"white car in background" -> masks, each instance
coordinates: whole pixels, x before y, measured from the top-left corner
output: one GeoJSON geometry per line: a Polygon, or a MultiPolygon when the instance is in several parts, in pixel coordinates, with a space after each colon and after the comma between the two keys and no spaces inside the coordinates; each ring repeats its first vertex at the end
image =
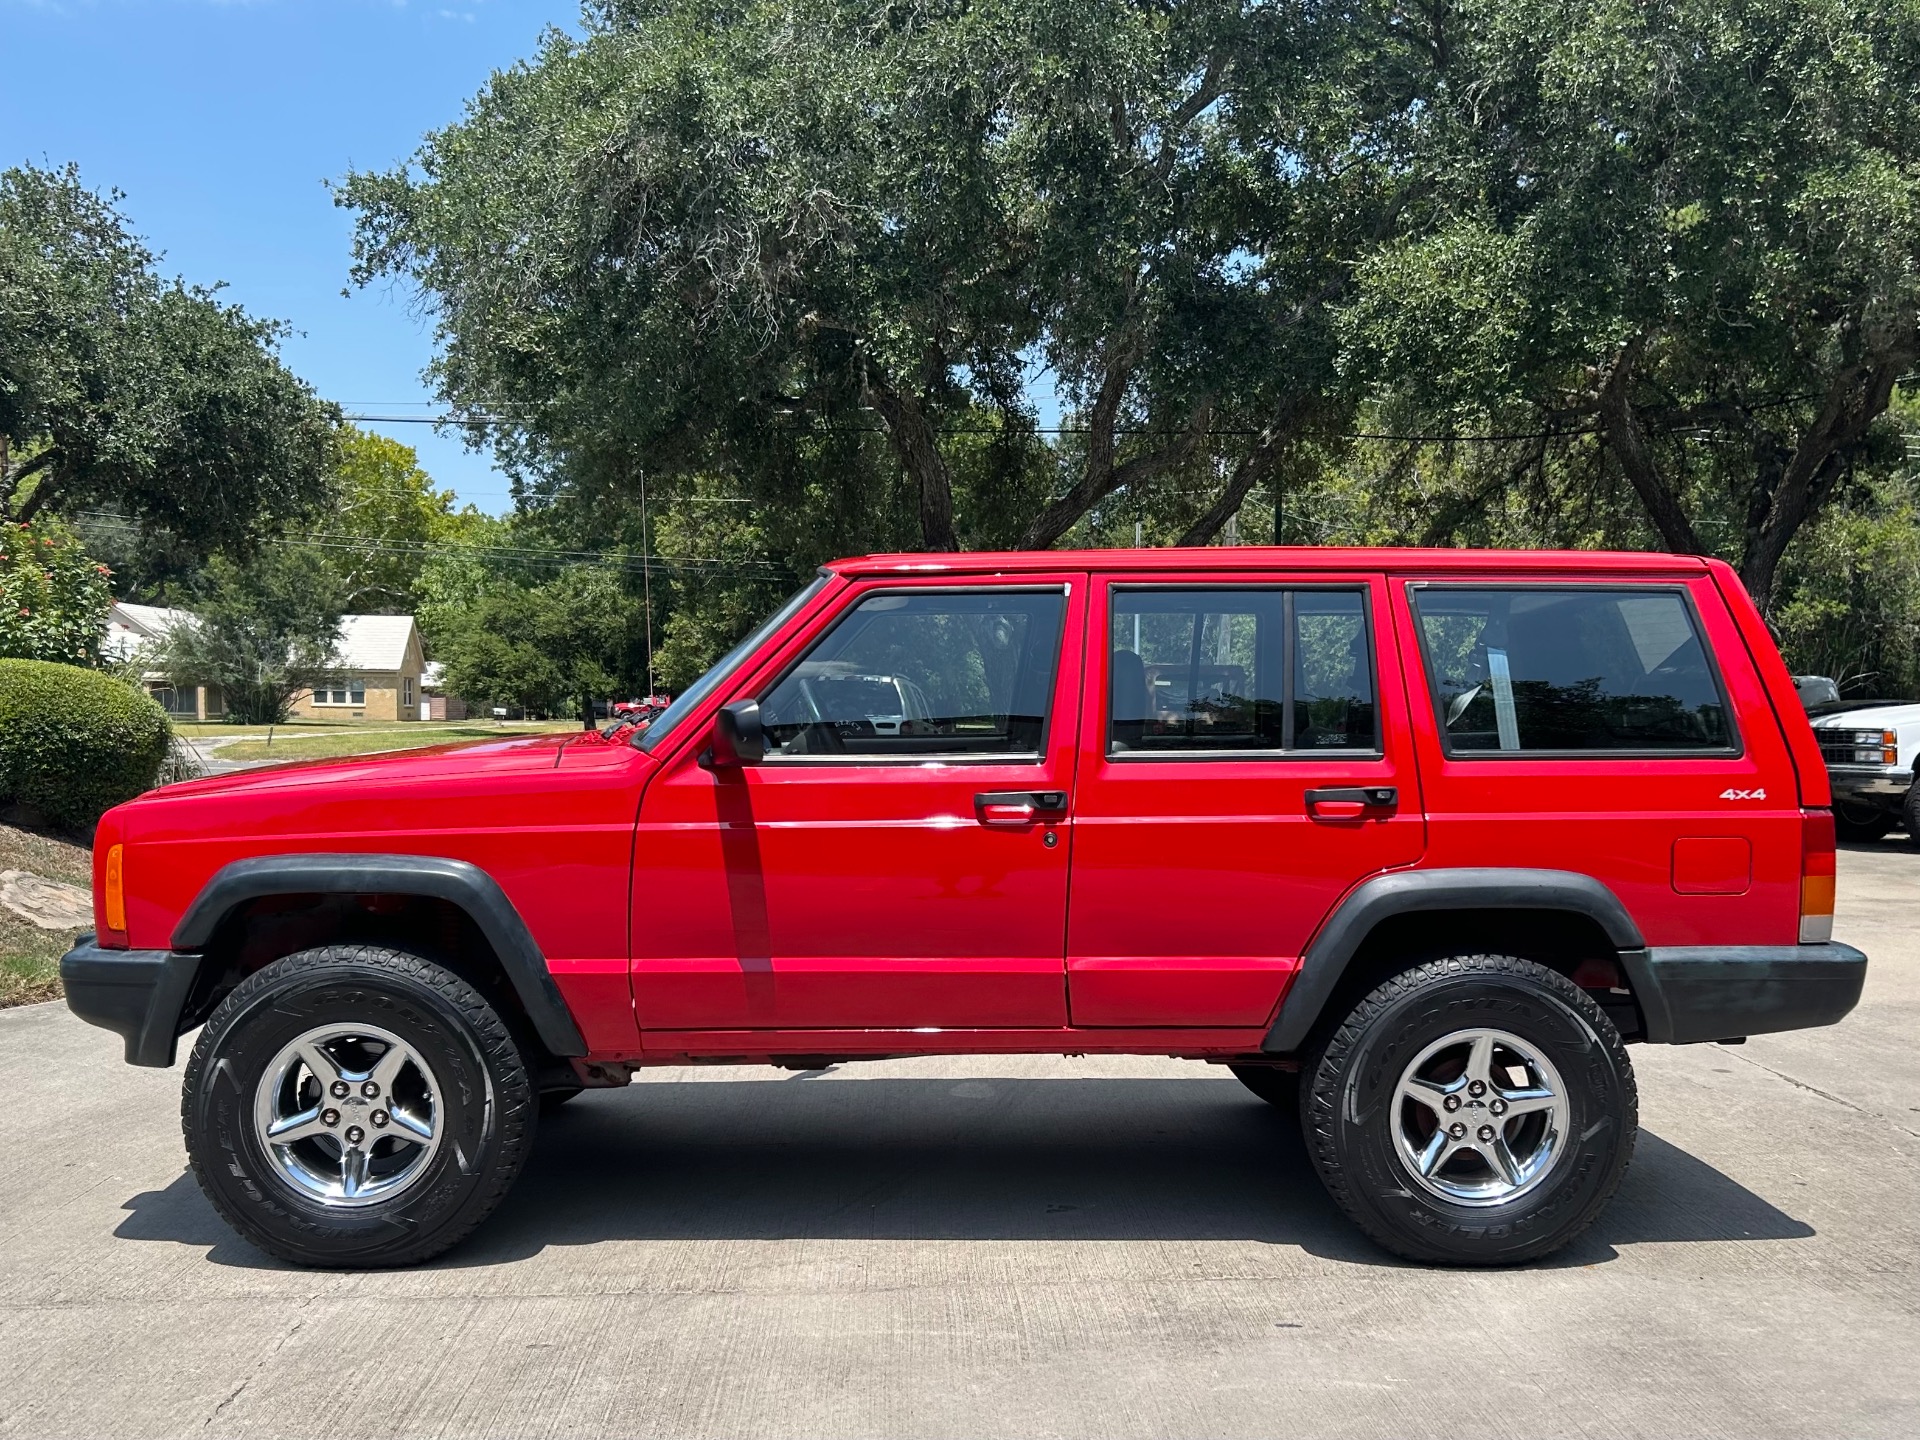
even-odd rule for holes
{"type": "Polygon", "coordinates": [[[1825,677],[1795,677],[1829,773],[1837,832],[1842,839],[1876,840],[1896,828],[1904,828],[1915,845],[1920,845],[1920,798],[1913,786],[1916,752],[1920,752],[1920,704],[1895,701],[1841,701],[1825,677]]]}

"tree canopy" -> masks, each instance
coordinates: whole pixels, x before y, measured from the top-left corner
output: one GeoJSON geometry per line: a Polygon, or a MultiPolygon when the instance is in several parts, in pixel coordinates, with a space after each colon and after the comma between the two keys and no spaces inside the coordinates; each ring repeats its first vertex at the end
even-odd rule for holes
{"type": "MultiPolygon", "coordinates": [[[[552,33],[534,62],[499,75],[458,125],[430,137],[410,167],[349,177],[339,198],[359,211],[357,278],[403,273],[421,285],[439,311],[442,393],[514,464],[533,498],[631,493],[643,465],[659,484],[722,471],[758,501],[843,514],[882,543],[1051,545],[1114,492],[1230,460],[1233,492],[1243,497],[1296,436],[1341,414],[1328,322],[1360,248],[1394,226],[1404,178],[1392,163],[1393,97],[1360,83],[1359,70],[1403,46],[1376,17],[1303,24],[1273,9],[1208,0],[1167,8],[1112,0],[989,0],[965,6],[750,2],[720,7],[686,3],[598,5],[583,41],[552,33]],[[1036,384],[1058,391],[1079,423],[1070,445],[1037,437],[1036,384]]],[[[1230,508],[1187,538],[1208,539],[1230,508]]]]}
{"type": "Polygon", "coordinates": [[[767,547],[796,570],[828,549],[1053,543],[1152,515],[1176,543],[1206,543],[1259,491],[1341,492],[1372,429],[1483,444],[1469,484],[1417,526],[1443,540],[1525,487],[1562,506],[1562,537],[1728,554],[1769,604],[1791,541],[1858,472],[1887,458],[1883,410],[1915,353],[1920,14],[1895,0],[1584,0],[1273,7],[1232,0],[971,0],[965,2],[607,0],[590,8],[583,38],[550,33],[532,61],[502,73],[404,167],[349,176],[338,198],[358,211],[356,279],[403,275],[419,285],[439,317],[441,393],[513,466],[531,507],[630,505],[644,477],[666,516],[715,480],[774,515],[767,547]],[[1051,395],[1067,424],[1056,438],[1039,421],[1051,395]]]}
{"type": "Polygon", "coordinates": [[[99,507],[143,525],[163,528],[199,552],[246,549],[261,528],[319,502],[332,461],[336,412],[289,372],[276,355],[283,327],[248,315],[213,291],[166,280],[118,207],[118,197],[88,190],[74,167],[50,171],[27,166],[0,171],[0,520],[23,522],[52,514],[73,516],[99,507]]]}
{"type": "Polygon", "coordinates": [[[138,657],[139,663],[179,686],[221,686],[229,718],[245,723],[268,724],[287,720],[293,700],[335,673],[341,607],[337,580],[317,553],[300,547],[265,546],[244,565],[216,556],[202,575],[193,621],[173,625],[138,657]]]}
{"type": "Polygon", "coordinates": [[[1857,470],[1898,451],[1883,417],[1897,382],[1920,358],[1920,11],[1888,0],[1682,0],[1653,7],[1616,0],[1502,0],[1435,19],[1439,77],[1419,118],[1418,166],[1430,177],[1404,233],[1367,258],[1342,324],[1345,364],[1403,403],[1393,413],[1418,428],[1536,431],[1538,460],[1595,436],[1606,461],[1630,486],[1651,537],[1666,550],[1727,555],[1763,605],[1773,601],[1788,544],[1857,470]]]}

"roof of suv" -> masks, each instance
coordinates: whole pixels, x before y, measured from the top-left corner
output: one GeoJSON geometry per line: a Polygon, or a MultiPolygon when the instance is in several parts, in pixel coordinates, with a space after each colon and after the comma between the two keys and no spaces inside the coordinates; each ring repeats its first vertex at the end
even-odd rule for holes
{"type": "Polygon", "coordinates": [[[836,560],[822,567],[842,576],[889,574],[962,574],[1083,570],[1177,571],[1286,569],[1373,570],[1466,573],[1503,571],[1676,576],[1701,574],[1709,563],[1701,556],[1651,552],[1305,547],[1176,548],[1057,551],[880,554],[836,560]]]}

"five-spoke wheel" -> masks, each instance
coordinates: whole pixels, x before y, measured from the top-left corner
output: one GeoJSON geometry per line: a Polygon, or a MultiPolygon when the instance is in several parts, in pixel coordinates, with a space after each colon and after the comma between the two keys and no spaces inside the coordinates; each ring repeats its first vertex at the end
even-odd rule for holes
{"type": "Polygon", "coordinates": [[[1394,1135],[1412,1178],[1439,1198],[1466,1205],[1500,1205],[1525,1194],[1547,1177],[1564,1141],[1569,1109],[1559,1072],[1534,1046],[1505,1030],[1475,1028],[1445,1035],[1427,1045],[1405,1068],[1395,1093],[1394,1135]]]}
{"type": "Polygon", "coordinates": [[[524,1162],[538,1106],[525,1063],[506,1024],[471,985],[443,967],[404,952],[369,945],[307,950],[273,962],[242,982],[207,1020],[187,1068],[182,1123],[196,1176],[216,1208],[247,1238],[274,1255],[305,1265],[404,1265],[435,1255],[465,1236],[497,1205],[524,1162]]]}
{"type": "Polygon", "coordinates": [[[320,1026],[290,1041],[269,1065],[256,1090],[254,1122],[258,1136],[288,1181],[322,1202],[347,1206],[370,1204],[394,1197],[424,1176],[439,1143],[437,1084],[422,1056],[395,1033],[369,1024],[320,1026]]]}
{"type": "Polygon", "coordinates": [[[1631,1156],[1638,1117],[1633,1075],[1620,1036],[1595,1001],[1564,976],[1537,963],[1502,955],[1460,955],[1423,963],[1389,979],[1358,1003],[1304,1069],[1303,1117],[1310,1153],[1333,1199],[1377,1242],[1409,1258],[1449,1263],[1504,1264],[1537,1258],[1565,1245],[1594,1219],[1616,1188],[1631,1156]]]}

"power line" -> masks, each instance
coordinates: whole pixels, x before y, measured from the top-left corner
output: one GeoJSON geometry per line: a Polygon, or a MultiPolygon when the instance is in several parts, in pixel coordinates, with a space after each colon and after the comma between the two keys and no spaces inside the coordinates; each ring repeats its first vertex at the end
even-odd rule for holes
{"type": "MultiPolygon", "coordinates": [[[[644,554],[626,551],[544,550],[522,547],[382,540],[326,531],[263,537],[264,543],[299,548],[335,550],[425,558],[441,555],[493,556],[515,563],[562,567],[600,563],[638,574],[648,567],[708,578],[772,578],[788,571],[776,561],[721,557],[686,557],[644,554]]],[[[137,536],[145,532],[139,524],[122,516],[83,510],[79,514],[101,528],[137,536]]]]}

